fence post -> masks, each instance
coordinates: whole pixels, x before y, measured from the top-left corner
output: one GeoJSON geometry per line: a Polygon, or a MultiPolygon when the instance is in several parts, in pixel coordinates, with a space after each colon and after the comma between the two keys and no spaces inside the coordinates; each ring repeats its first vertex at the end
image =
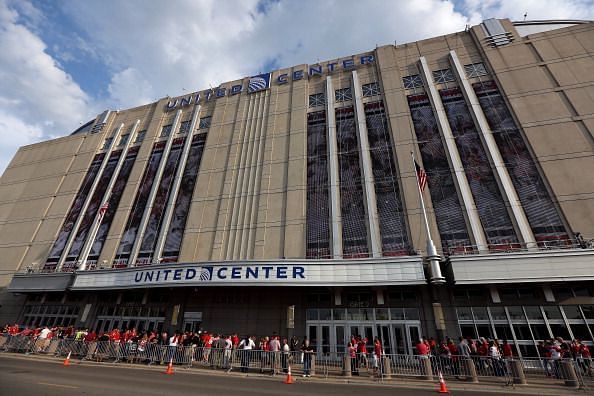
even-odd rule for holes
{"type": "Polygon", "coordinates": [[[343,357],[343,368],[342,375],[346,377],[351,377],[352,375],[351,369],[352,371],[351,363],[351,359],[349,355],[348,354],[344,354],[343,357]]]}
{"type": "Polygon", "coordinates": [[[391,359],[387,356],[383,355],[385,356],[380,357],[382,358],[382,365],[380,366],[384,372],[380,374],[382,374],[384,378],[390,379],[391,377],[392,372],[391,365],[391,359]]]}
{"type": "Polygon", "coordinates": [[[421,355],[420,361],[421,365],[422,379],[431,381],[433,380],[432,367],[431,362],[428,355],[421,355]]]}
{"type": "Polygon", "coordinates": [[[316,362],[316,357],[314,353],[311,357],[311,361],[310,374],[312,376],[314,376],[316,372],[315,370],[316,362]]]}
{"type": "Polygon", "coordinates": [[[565,382],[565,386],[572,387],[578,387],[578,380],[576,372],[573,363],[572,359],[564,359],[559,362],[560,366],[561,375],[565,382]]]}
{"type": "Polygon", "coordinates": [[[465,366],[466,372],[466,381],[474,383],[478,383],[479,382],[475,364],[472,358],[468,357],[466,357],[463,361],[465,366]]]}
{"type": "Polygon", "coordinates": [[[519,384],[524,385],[527,383],[524,371],[523,370],[523,366],[521,361],[516,359],[510,359],[512,360],[508,360],[513,378],[513,383],[515,384],[519,384]]]}

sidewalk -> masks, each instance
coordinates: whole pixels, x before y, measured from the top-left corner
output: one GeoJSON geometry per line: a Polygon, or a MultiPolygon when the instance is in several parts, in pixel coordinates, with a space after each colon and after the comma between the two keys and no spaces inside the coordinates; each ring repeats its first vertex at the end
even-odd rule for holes
{"type": "MultiPolygon", "coordinates": [[[[447,384],[449,391],[474,391],[521,395],[526,394],[536,394],[545,396],[562,395],[588,394],[588,391],[574,388],[567,388],[561,385],[553,386],[549,383],[532,383],[528,385],[515,385],[475,383],[470,383],[453,380],[448,380],[447,384]]],[[[439,389],[438,381],[427,381],[404,378],[395,378],[382,380],[366,378],[352,378],[315,376],[306,379],[299,377],[294,378],[298,384],[300,381],[358,385],[373,385],[387,387],[425,390],[432,389],[439,389]]],[[[193,367],[175,366],[175,374],[192,375],[229,376],[251,378],[280,382],[284,380],[284,374],[271,375],[254,372],[247,374],[236,371],[228,372],[214,369],[204,366],[193,367]]],[[[84,360],[72,359],[70,365],[100,366],[109,366],[135,370],[153,371],[157,373],[163,373],[167,367],[160,365],[145,365],[125,363],[97,362],[84,360]]],[[[41,360],[53,362],[60,365],[64,358],[45,355],[26,355],[15,353],[2,353],[1,356],[12,359],[29,360],[41,360]]]]}

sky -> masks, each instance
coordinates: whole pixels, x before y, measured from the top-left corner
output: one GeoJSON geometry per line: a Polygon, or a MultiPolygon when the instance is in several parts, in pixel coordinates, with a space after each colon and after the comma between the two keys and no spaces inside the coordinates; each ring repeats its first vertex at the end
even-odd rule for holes
{"type": "Polygon", "coordinates": [[[594,19],[594,0],[376,0],[83,0],[0,0],[0,175],[20,146],[67,135],[106,109],[124,109],[151,102],[168,95],[173,96],[217,86],[221,83],[283,67],[326,60],[367,51],[378,45],[409,42],[463,30],[467,24],[475,25],[490,17],[522,20],[527,12],[527,19],[594,19]]]}

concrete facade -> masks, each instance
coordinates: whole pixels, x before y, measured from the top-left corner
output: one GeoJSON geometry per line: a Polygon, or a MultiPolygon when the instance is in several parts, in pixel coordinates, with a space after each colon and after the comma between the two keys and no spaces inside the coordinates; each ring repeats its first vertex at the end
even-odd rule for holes
{"type": "MultiPolygon", "coordinates": [[[[103,301],[116,300],[113,308],[151,306],[164,311],[158,314],[119,315],[127,318],[158,317],[162,326],[182,329],[184,312],[201,312],[200,326],[211,331],[310,334],[310,326],[318,326],[320,345],[327,325],[357,323],[364,327],[367,319],[323,319],[327,309],[375,309],[374,333],[381,335],[380,325],[401,326],[406,335],[392,335],[392,340],[419,336],[408,324],[418,325],[420,333],[435,336],[456,336],[466,328],[458,307],[476,304],[501,307],[497,283],[518,282],[520,290],[533,290],[533,306],[559,306],[561,299],[555,298],[550,285],[570,290],[590,339],[594,328],[589,306],[594,307],[594,264],[587,239],[594,234],[594,23],[551,24],[550,30],[530,34],[524,23],[521,36],[509,20],[494,21],[505,32],[497,36],[484,23],[457,33],[406,44],[381,46],[365,53],[311,65],[305,64],[270,72],[270,88],[249,93],[250,77],[226,83],[212,90],[175,98],[167,98],[133,109],[104,113],[82,130],[65,137],[20,148],[0,180],[0,322],[31,319],[32,306],[47,304],[77,306],[72,323],[96,328],[108,320],[103,301]],[[327,148],[329,174],[341,172],[335,186],[327,182],[336,204],[328,217],[330,255],[310,256],[307,227],[318,227],[307,214],[314,200],[307,190],[312,147],[308,145],[308,120],[312,113],[325,111],[326,126],[350,125],[344,110],[356,106],[353,124],[367,137],[375,109],[386,120],[387,142],[403,227],[401,237],[406,257],[426,257],[426,239],[411,152],[430,177],[424,195],[431,235],[440,253],[448,285],[389,286],[381,283],[371,287],[344,286],[282,288],[267,287],[160,288],[143,291],[40,291],[39,270],[48,272],[48,259],[96,155],[105,152],[105,161],[120,150],[138,150],[117,206],[97,257],[75,257],[73,267],[88,259],[87,269],[145,265],[156,262],[205,263],[306,260],[318,263],[334,258],[376,260],[404,254],[382,245],[383,220],[378,192],[373,141],[358,145],[360,166],[361,216],[351,216],[343,201],[360,190],[348,190],[344,163],[348,149],[337,137],[338,147],[327,148]],[[178,252],[172,260],[148,255],[144,261],[126,262],[119,247],[129,231],[144,179],[156,146],[163,141],[164,158],[186,132],[178,133],[181,126],[194,120],[191,134],[206,136],[178,252]],[[432,110],[435,122],[443,150],[461,215],[455,215],[467,235],[445,240],[448,212],[441,209],[432,182],[437,179],[429,146],[423,144],[413,106],[430,96],[424,108],[432,110]],[[538,174],[529,178],[515,175],[510,153],[495,134],[506,134],[511,127],[522,139],[538,174]],[[548,205],[545,214],[530,209],[522,199],[532,184],[537,183],[548,205]],[[511,116],[500,132],[490,116],[499,116],[480,100],[500,100],[511,116]],[[367,246],[349,254],[351,230],[367,230],[367,246]],[[483,177],[494,179],[488,200],[472,173],[489,168],[483,177]],[[480,152],[469,153],[462,140],[469,136],[475,129],[480,152]],[[295,305],[295,330],[286,328],[287,307],[295,305]],[[419,310],[414,319],[396,318],[402,308],[419,310]],[[530,278],[516,272],[525,264],[539,274],[530,278]],[[458,127],[465,107],[473,125],[458,127]],[[564,279],[563,262],[580,269],[564,279]],[[119,140],[136,125],[135,136],[129,136],[130,148],[119,140]],[[484,152],[484,161],[473,169],[468,161],[484,152]],[[465,72],[465,85],[455,73],[455,61],[465,72]],[[9,288],[14,272],[30,272],[16,282],[9,288]],[[475,292],[481,296],[464,302],[458,296],[475,292]],[[483,295],[467,283],[482,285],[490,293],[483,295]],[[340,97],[338,91],[351,88],[351,100],[340,97]],[[489,270],[483,280],[473,264],[489,270]],[[496,212],[495,201],[500,202],[502,216],[487,214],[496,212]],[[551,222],[537,225],[531,214],[551,222]],[[168,137],[163,134],[163,126],[173,125],[168,137]],[[501,280],[496,280],[497,265],[502,265],[501,280]],[[311,96],[318,94],[326,100],[316,103],[311,96]],[[507,225],[497,224],[498,217],[506,217],[507,225]],[[381,310],[395,308],[388,318],[381,310]],[[372,83],[377,83],[377,92],[368,91],[372,83]],[[28,290],[26,278],[36,279],[28,290]],[[475,64],[475,74],[465,68],[475,64]],[[120,135],[109,141],[119,127],[120,135]],[[493,40],[508,40],[495,46],[493,40]],[[554,249],[554,261],[547,253],[554,249]],[[242,92],[232,91],[239,84],[242,92]]],[[[161,181],[167,177],[166,164],[157,169],[161,181]]],[[[515,334],[511,332],[498,338],[513,336],[520,344],[529,342],[515,334]]],[[[155,230],[165,239],[169,223],[155,230]]],[[[561,313],[565,325],[573,325],[567,313],[561,313]]],[[[557,318],[544,320],[550,330],[557,318]]],[[[150,224],[149,209],[141,224],[150,224]]],[[[83,201],[92,206],[91,191],[83,201]]],[[[499,324],[491,313],[492,330],[499,324]]],[[[59,262],[71,260],[63,251],[59,262]]],[[[148,227],[136,235],[151,234],[148,227]]]]}

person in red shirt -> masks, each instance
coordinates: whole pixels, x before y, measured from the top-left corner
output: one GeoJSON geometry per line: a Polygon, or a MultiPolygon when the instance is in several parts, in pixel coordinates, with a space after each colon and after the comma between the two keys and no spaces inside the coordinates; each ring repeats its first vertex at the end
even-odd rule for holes
{"type": "Polygon", "coordinates": [[[231,337],[231,338],[233,349],[237,349],[238,346],[240,341],[238,336],[237,334],[233,334],[231,337]]]}
{"type": "Polygon", "coordinates": [[[378,337],[374,337],[374,368],[375,374],[379,377],[381,377],[384,370],[383,369],[383,358],[382,360],[383,352],[383,347],[381,342],[378,337]]]}
{"type": "Polygon", "coordinates": [[[213,342],[214,341],[212,336],[206,332],[201,336],[204,347],[203,356],[203,360],[204,362],[208,362],[210,355],[213,342]]]}
{"type": "Polygon", "coordinates": [[[487,356],[488,354],[489,349],[489,345],[486,339],[482,337],[481,336],[480,343],[480,344],[478,348],[478,354],[481,356],[487,356]]]}
{"type": "Polygon", "coordinates": [[[268,361],[269,363],[269,353],[268,353],[270,349],[269,346],[269,337],[267,336],[263,338],[262,338],[259,345],[259,350],[263,351],[261,357],[261,367],[260,372],[263,373],[265,368],[269,366],[268,361]]]}
{"type": "Polygon", "coordinates": [[[579,349],[578,356],[581,356],[581,359],[577,361],[579,362],[583,372],[583,375],[588,375],[591,377],[593,377],[594,372],[593,372],[591,352],[589,346],[582,341],[579,344],[579,349]]]}
{"type": "Polygon", "coordinates": [[[84,338],[84,340],[86,343],[90,343],[96,341],[97,337],[97,335],[95,331],[91,331],[87,333],[87,334],[84,338]]]}
{"type": "Polygon", "coordinates": [[[19,333],[19,328],[18,324],[15,323],[14,325],[9,327],[8,331],[9,335],[15,336],[16,335],[19,333]]]}
{"type": "Polygon", "coordinates": [[[367,338],[363,338],[358,340],[357,344],[355,344],[357,349],[359,360],[359,366],[368,368],[367,346],[368,339],[367,338]]]}
{"type": "Polygon", "coordinates": [[[453,373],[454,374],[456,378],[458,378],[460,374],[459,356],[458,348],[451,338],[448,338],[447,341],[446,347],[449,351],[452,365],[453,373]]]}
{"type": "Polygon", "coordinates": [[[504,359],[512,359],[513,357],[513,350],[511,344],[509,344],[507,340],[504,340],[502,346],[503,351],[503,355],[504,359]]]}
{"type": "Polygon", "coordinates": [[[121,339],[121,335],[119,329],[115,328],[114,328],[111,332],[109,336],[111,341],[117,343],[119,343],[121,339]]]}
{"type": "Polygon", "coordinates": [[[417,353],[423,357],[424,356],[428,356],[430,352],[430,348],[428,344],[429,343],[426,343],[424,339],[420,339],[416,346],[417,353]]]}
{"type": "Polygon", "coordinates": [[[354,344],[351,340],[347,345],[347,352],[350,358],[351,364],[351,375],[358,376],[359,376],[359,371],[357,355],[357,344],[354,344]]]}
{"type": "Polygon", "coordinates": [[[109,335],[110,341],[114,343],[114,347],[116,356],[116,360],[114,362],[116,363],[120,361],[121,353],[121,349],[120,342],[122,338],[122,335],[119,330],[120,329],[114,328],[109,335]]]}

